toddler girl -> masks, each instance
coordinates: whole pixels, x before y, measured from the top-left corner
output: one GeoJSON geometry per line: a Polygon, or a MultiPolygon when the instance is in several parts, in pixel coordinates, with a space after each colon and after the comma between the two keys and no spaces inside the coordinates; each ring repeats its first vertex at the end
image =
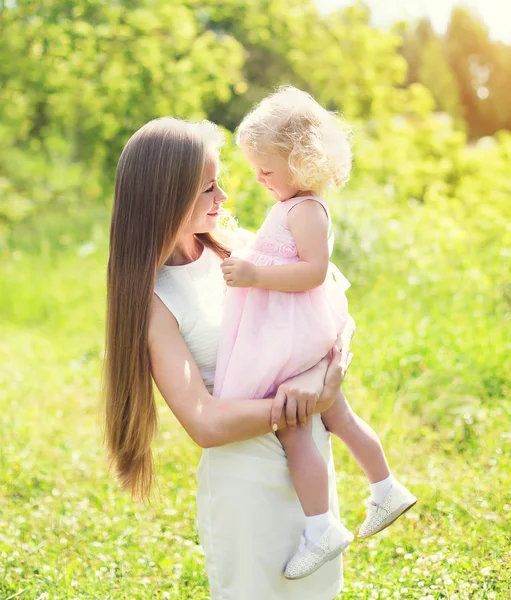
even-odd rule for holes
{"type": "MultiPolygon", "coordinates": [[[[349,315],[345,292],[350,283],[329,260],[332,249],[330,210],[320,194],[328,188],[341,188],[348,179],[351,167],[351,148],[345,128],[337,116],[322,107],[308,94],[292,87],[285,87],[263,100],[240,124],[237,141],[257,175],[257,181],[266,187],[276,201],[259,231],[247,255],[229,257],[221,265],[228,286],[217,362],[214,396],[222,398],[263,398],[275,394],[279,385],[289,378],[312,367],[328,354],[340,335],[352,337],[354,323],[349,315]]],[[[306,517],[306,525],[300,546],[285,567],[284,575],[289,579],[304,578],[341,553],[353,539],[353,535],[329,511],[327,467],[313,441],[310,418],[303,427],[276,432],[286,453],[291,477],[306,517]]],[[[367,516],[358,533],[359,538],[369,537],[385,528],[415,504],[416,498],[391,475],[380,441],[373,430],[352,411],[343,397],[321,416],[325,427],[343,440],[368,477],[371,489],[367,516]]]]}

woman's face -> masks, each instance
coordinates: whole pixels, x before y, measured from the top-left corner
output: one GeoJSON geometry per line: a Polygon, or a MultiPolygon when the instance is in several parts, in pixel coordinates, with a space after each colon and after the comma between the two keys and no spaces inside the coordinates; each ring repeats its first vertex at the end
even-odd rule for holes
{"type": "Polygon", "coordinates": [[[218,184],[219,166],[219,157],[211,153],[206,162],[204,178],[201,187],[201,191],[196,201],[187,230],[187,233],[195,234],[213,232],[216,228],[221,205],[228,197],[218,184]]]}

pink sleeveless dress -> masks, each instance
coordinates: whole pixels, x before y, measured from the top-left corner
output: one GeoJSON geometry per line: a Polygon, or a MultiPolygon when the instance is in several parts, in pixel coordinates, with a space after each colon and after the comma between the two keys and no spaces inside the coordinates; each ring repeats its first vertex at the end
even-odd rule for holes
{"type": "MultiPolygon", "coordinates": [[[[226,288],[213,395],[224,399],[239,398],[263,398],[273,395],[281,383],[317,364],[330,350],[345,326],[348,314],[348,306],[345,292],[350,283],[331,262],[325,282],[320,286],[304,292],[285,292],[256,288],[226,288]]],[[[274,205],[249,248],[237,255],[261,266],[271,266],[288,264],[299,260],[296,244],[287,225],[287,218],[291,209],[303,200],[313,200],[321,204],[326,212],[330,223],[330,214],[326,203],[318,197],[296,197],[274,205]]],[[[330,255],[333,247],[333,239],[330,235],[330,255]]]]}

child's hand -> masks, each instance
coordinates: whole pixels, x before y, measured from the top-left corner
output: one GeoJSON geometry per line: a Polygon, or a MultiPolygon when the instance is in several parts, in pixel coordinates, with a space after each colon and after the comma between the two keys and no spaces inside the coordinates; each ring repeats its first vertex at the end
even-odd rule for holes
{"type": "Polygon", "coordinates": [[[234,257],[230,257],[222,262],[221,267],[227,285],[231,287],[240,287],[244,288],[249,287],[253,287],[256,285],[257,275],[257,267],[249,261],[234,257]]]}

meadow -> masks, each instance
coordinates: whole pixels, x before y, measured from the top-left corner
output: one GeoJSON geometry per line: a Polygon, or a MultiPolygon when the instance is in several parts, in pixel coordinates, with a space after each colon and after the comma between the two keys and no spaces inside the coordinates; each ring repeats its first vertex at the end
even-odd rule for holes
{"type": "MultiPolygon", "coordinates": [[[[397,204],[390,188],[373,187],[345,192],[333,201],[336,229],[335,261],[351,281],[350,308],[359,328],[353,343],[354,360],[344,386],[352,405],[381,435],[394,473],[416,493],[420,503],[390,528],[367,541],[354,542],[345,555],[345,587],[340,599],[482,600],[511,598],[511,462],[510,353],[511,285],[511,207],[504,197],[490,195],[474,205],[397,204]]],[[[208,588],[195,520],[195,471],[201,452],[188,438],[159,398],[160,429],[155,443],[158,483],[151,505],[135,505],[107,473],[101,441],[100,397],[109,209],[97,206],[70,207],[13,227],[2,246],[0,306],[2,329],[0,341],[0,599],[152,599],[207,600],[208,588]]],[[[363,520],[367,489],[364,477],[341,443],[333,440],[341,510],[345,523],[355,530],[363,520]]],[[[236,211],[236,195],[231,193],[231,210],[236,211]]]]}

